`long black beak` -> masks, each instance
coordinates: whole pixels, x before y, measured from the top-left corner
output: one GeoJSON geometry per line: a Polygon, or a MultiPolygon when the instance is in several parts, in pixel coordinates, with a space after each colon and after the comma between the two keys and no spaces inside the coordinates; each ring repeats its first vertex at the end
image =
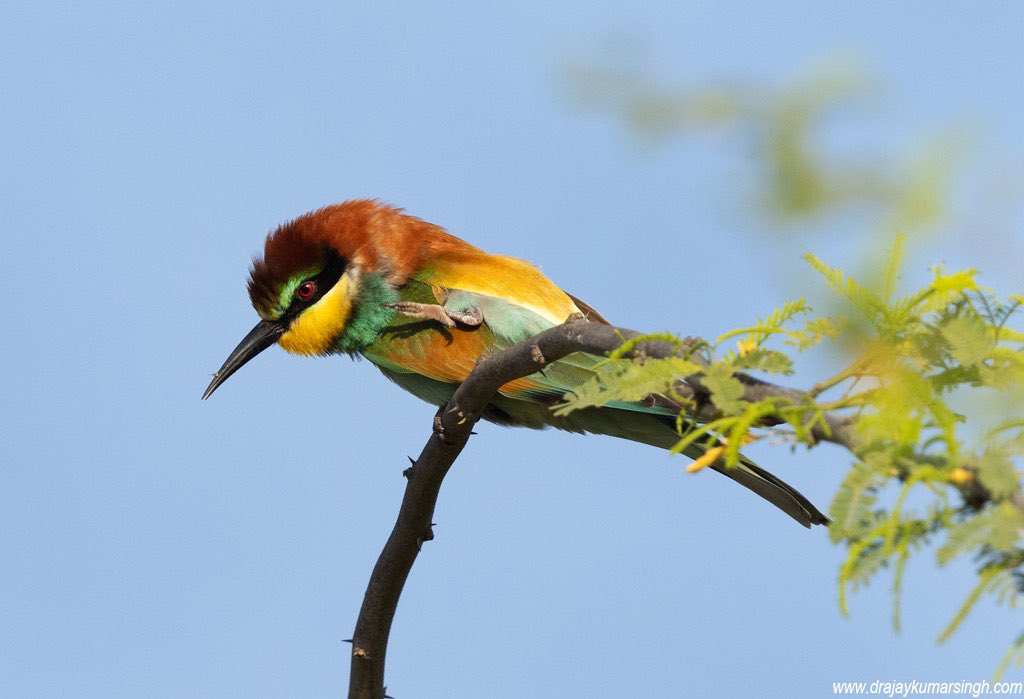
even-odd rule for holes
{"type": "Polygon", "coordinates": [[[220,369],[214,374],[211,382],[201,398],[205,401],[225,380],[255,356],[276,342],[286,329],[286,325],[278,321],[269,321],[263,320],[256,325],[245,337],[231,353],[220,369]]]}

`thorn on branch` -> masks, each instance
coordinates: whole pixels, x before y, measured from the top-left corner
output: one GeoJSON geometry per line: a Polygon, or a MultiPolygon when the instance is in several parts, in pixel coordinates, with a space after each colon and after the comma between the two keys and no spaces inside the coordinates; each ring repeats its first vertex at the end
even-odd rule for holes
{"type": "Polygon", "coordinates": [[[342,642],[351,644],[355,642],[354,641],[353,639],[343,639],[342,642]]]}

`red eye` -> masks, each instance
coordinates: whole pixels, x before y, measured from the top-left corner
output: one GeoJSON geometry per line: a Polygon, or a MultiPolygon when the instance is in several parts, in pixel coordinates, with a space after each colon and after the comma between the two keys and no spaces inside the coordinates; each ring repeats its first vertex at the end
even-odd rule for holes
{"type": "Polygon", "coordinates": [[[308,300],[313,296],[316,290],[316,284],[312,281],[307,281],[300,285],[296,290],[296,296],[301,300],[308,300]]]}

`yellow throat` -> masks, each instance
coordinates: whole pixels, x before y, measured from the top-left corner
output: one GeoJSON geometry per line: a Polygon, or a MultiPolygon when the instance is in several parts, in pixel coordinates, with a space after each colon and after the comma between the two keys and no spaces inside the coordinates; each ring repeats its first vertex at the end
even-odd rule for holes
{"type": "Polygon", "coordinates": [[[278,344],[288,352],[303,355],[318,355],[327,354],[332,348],[332,343],[345,327],[351,313],[352,301],[349,293],[350,281],[347,275],[343,275],[333,287],[312,306],[305,310],[293,321],[288,330],[278,339],[278,344]]]}

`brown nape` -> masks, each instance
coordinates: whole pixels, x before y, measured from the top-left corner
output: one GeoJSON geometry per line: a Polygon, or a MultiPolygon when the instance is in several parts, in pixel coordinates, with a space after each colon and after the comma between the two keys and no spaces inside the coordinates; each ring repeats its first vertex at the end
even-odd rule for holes
{"type": "Polygon", "coordinates": [[[304,270],[318,268],[325,263],[326,249],[364,269],[384,274],[389,282],[396,285],[403,283],[421,267],[425,256],[439,251],[478,252],[475,248],[448,234],[439,227],[374,200],[352,200],[310,212],[280,226],[267,237],[263,257],[254,259],[249,284],[249,292],[255,308],[269,310],[277,305],[278,289],[294,275],[304,270]]]}

